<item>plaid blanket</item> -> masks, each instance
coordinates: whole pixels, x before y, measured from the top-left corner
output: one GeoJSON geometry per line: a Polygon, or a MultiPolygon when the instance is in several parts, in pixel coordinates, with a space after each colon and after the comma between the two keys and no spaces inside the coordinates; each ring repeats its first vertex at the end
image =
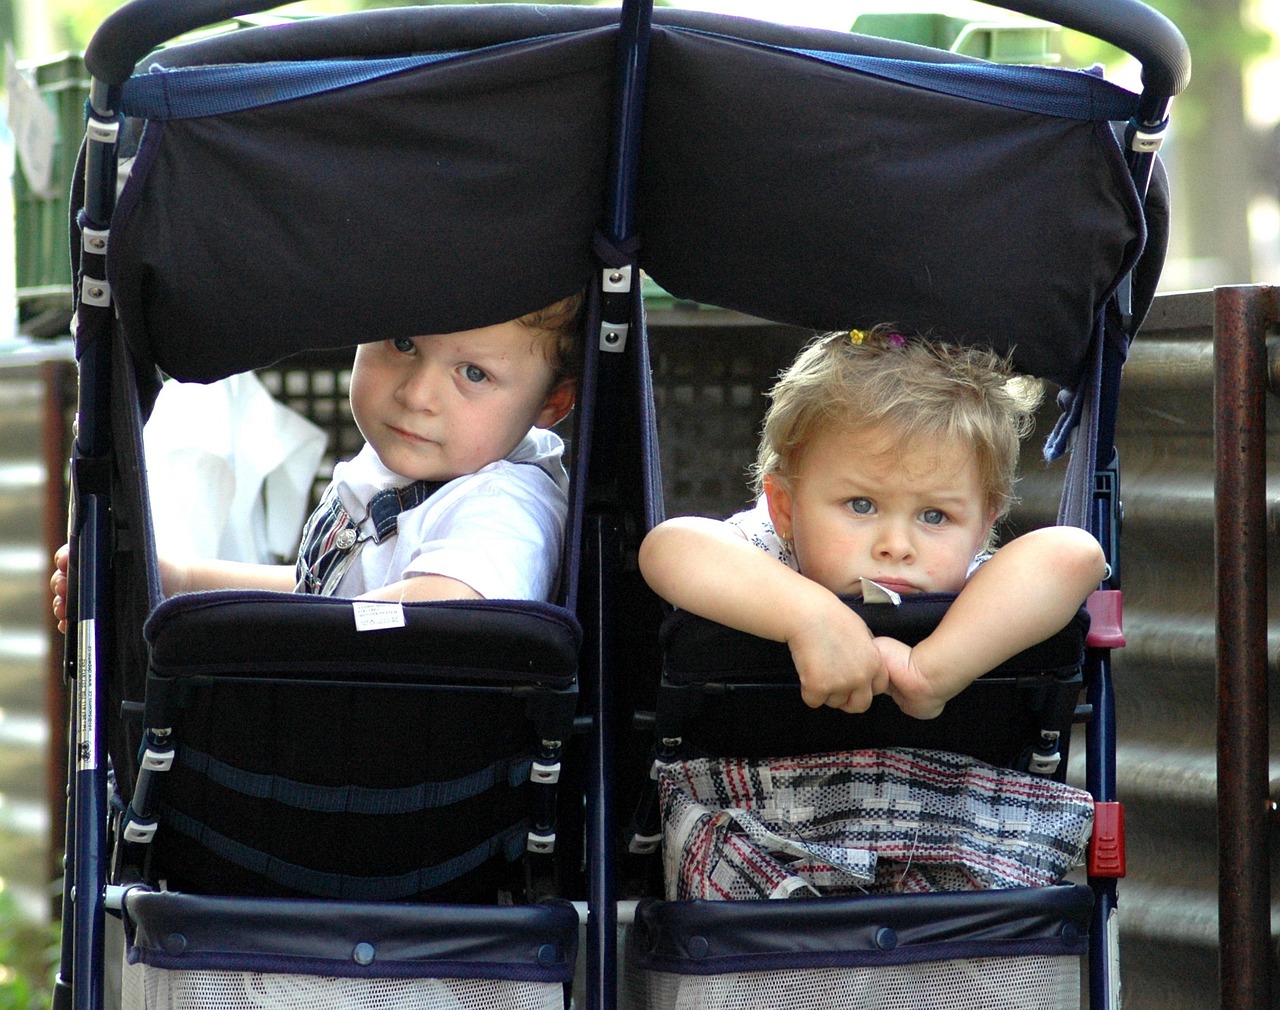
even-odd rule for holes
{"type": "Polygon", "coordinates": [[[665,765],[659,775],[667,898],[732,900],[797,897],[864,892],[906,892],[1042,886],[1058,882],[1082,860],[1092,827],[1093,801],[1088,792],[1054,781],[937,750],[887,749],[842,752],[765,760],[697,759],[665,765]]]}

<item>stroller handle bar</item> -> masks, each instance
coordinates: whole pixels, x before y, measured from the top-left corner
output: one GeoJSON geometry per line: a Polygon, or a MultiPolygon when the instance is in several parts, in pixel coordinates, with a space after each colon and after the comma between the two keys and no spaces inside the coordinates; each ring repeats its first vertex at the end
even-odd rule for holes
{"type": "MultiPolygon", "coordinates": [[[[1190,55],[1184,37],[1173,23],[1140,0],[999,0],[998,5],[1014,12],[1022,13],[1080,31],[1117,47],[1138,59],[1142,66],[1144,89],[1158,99],[1168,99],[1182,91],[1190,77],[1190,55]]],[[[160,45],[184,33],[239,16],[267,11],[280,5],[283,0],[130,0],[107,17],[86,48],[85,65],[94,78],[109,86],[121,86],[133,72],[137,63],[160,45]]]]}
{"type": "Polygon", "coordinates": [[[1076,30],[1113,45],[1136,58],[1141,65],[1144,90],[1159,99],[1172,98],[1185,88],[1190,79],[1191,61],[1189,48],[1179,29],[1162,14],[1139,0],[996,0],[998,6],[1076,30]]]}

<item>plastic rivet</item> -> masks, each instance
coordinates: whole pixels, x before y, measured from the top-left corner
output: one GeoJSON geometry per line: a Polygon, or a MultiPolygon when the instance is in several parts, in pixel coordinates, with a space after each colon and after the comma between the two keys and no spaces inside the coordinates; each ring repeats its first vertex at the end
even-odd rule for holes
{"type": "Polygon", "coordinates": [[[560,953],[558,947],[553,944],[547,943],[540,946],[537,952],[537,961],[540,966],[546,968],[554,967],[561,963],[560,953]]]}
{"type": "Polygon", "coordinates": [[[164,947],[166,952],[171,955],[180,955],[184,953],[187,948],[188,941],[184,934],[177,931],[166,936],[164,940],[164,947]]]}
{"type": "Polygon", "coordinates": [[[353,959],[357,964],[364,965],[369,965],[374,961],[376,954],[375,948],[372,944],[365,942],[361,942],[356,945],[353,951],[353,959]]]}
{"type": "Polygon", "coordinates": [[[876,931],[874,938],[874,942],[877,948],[881,950],[893,950],[898,945],[898,937],[894,929],[887,927],[882,927],[876,931]]]}
{"type": "Polygon", "coordinates": [[[708,955],[710,948],[709,941],[704,937],[699,935],[690,937],[687,947],[689,956],[695,958],[701,958],[708,955]]]}

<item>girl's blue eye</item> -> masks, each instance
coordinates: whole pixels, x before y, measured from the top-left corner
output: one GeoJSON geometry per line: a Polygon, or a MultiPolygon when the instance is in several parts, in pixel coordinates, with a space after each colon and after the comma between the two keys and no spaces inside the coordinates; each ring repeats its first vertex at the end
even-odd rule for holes
{"type": "Polygon", "coordinates": [[[476,383],[480,383],[484,381],[488,378],[487,373],[479,367],[474,365],[465,365],[463,369],[463,375],[468,382],[476,383]]]}
{"type": "Polygon", "coordinates": [[[872,514],[875,510],[874,504],[869,499],[863,498],[855,498],[849,501],[848,506],[855,514],[862,515],[867,515],[872,514]]]}
{"type": "Polygon", "coordinates": [[[926,509],[920,514],[921,521],[928,525],[942,525],[946,520],[946,516],[941,510],[935,509],[926,509]]]}
{"type": "Polygon", "coordinates": [[[402,353],[412,353],[415,349],[414,341],[410,338],[393,338],[390,342],[395,350],[402,353]]]}

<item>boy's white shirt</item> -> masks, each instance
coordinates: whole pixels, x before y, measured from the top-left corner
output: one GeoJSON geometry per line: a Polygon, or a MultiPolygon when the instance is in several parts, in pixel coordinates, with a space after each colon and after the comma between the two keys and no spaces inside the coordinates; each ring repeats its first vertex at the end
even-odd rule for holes
{"type": "MultiPolygon", "coordinates": [[[[486,599],[548,600],[554,590],[561,561],[567,506],[568,477],[562,464],[564,442],[552,431],[533,427],[508,458],[487,465],[475,473],[453,479],[416,508],[400,514],[397,535],[379,543],[365,541],[356,560],[337,587],[336,596],[349,598],[418,575],[442,575],[464,583],[486,599]]],[[[368,443],[353,459],[337,464],[326,497],[335,492],[355,521],[365,517],[369,500],[381,489],[403,486],[411,481],[385,467],[368,443]]],[[[372,525],[366,520],[360,532],[369,533],[372,525]]]]}

